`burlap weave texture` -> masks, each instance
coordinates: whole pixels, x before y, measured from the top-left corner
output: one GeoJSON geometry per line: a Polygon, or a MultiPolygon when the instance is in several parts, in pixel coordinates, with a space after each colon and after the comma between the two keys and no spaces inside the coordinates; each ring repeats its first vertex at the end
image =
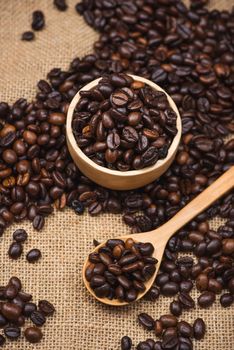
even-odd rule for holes
{"type": "MultiPolygon", "coordinates": [[[[5,349],[26,350],[32,349],[45,350],[113,350],[121,349],[119,345],[121,336],[128,334],[136,344],[140,341],[152,336],[137,325],[137,314],[144,311],[156,318],[163,314],[169,312],[169,299],[162,297],[155,303],[143,301],[117,310],[113,308],[106,307],[96,302],[87,293],[82,283],[81,271],[84,258],[92,248],[92,242],[93,238],[100,240],[128,233],[129,229],[123,224],[120,215],[111,215],[107,214],[94,218],[87,215],[77,216],[70,209],[62,212],[57,212],[48,218],[44,229],[39,233],[33,230],[30,223],[16,224],[8,229],[0,240],[0,284],[6,284],[9,278],[14,275],[21,278],[25,291],[32,292],[35,302],[44,297],[55,305],[57,311],[55,316],[43,327],[44,339],[40,344],[34,345],[29,344],[23,339],[14,343],[7,343],[5,349]],[[29,232],[29,238],[24,247],[24,255],[17,261],[10,261],[7,255],[7,251],[12,239],[12,233],[14,229],[23,227],[29,232]],[[34,265],[26,263],[25,253],[34,247],[41,249],[44,258],[34,265]]],[[[81,56],[91,52],[93,43],[99,36],[85,24],[83,20],[74,10],[75,0],[68,1],[69,7],[67,12],[59,12],[52,6],[52,0],[0,0],[0,101],[13,102],[20,97],[32,98],[35,94],[35,85],[38,80],[45,77],[47,72],[54,67],[61,67],[65,69],[75,56],[81,56]],[[31,13],[38,8],[45,12],[46,20],[46,28],[41,32],[36,33],[36,40],[30,43],[20,41],[21,32],[30,29],[31,13]]],[[[193,311],[184,312],[182,318],[190,323],[198,317],[203,317],[207,324],[207,334],[203,341],[195,343],[195,350],[232,350],[234,346],[234,323],[233,308],[222,309],[218,301],[208,311],[197,308],[193,311]]],[[[227,0],[215,0],[211,2],[212,7],[223,9],[230,9],[233,1],[227,0]]],[[[217,219],[212,222],[214,228],[222,223],[217,219]]],[[[193,291],[193,296],[199,295],[193,291]]]]}

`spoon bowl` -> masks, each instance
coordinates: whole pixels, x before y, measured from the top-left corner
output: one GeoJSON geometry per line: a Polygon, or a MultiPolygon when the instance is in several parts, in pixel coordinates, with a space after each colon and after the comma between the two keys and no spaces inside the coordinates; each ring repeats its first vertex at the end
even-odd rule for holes
{"type": "MultiPolygon", "coordinates": [[[[144,284],[146,288],[145,291],[138,294],[136,301],[142,298],[150,289],[154,281],[160,266],[165,248],[168,241],[174,233],[180,229],[192,219],[202,212],[223,195],[234,187],[234,165],[207,188],[184,207],[171,219],[157,229],[147,232],[122,236],[117,238],[125,241],[129,238],[131,238],[135,241],[144,243],[149,242],[155,247],[152,256],[157,259],[156,269],[152,277],[146,282],[144,284]]],[[[85,276],[85,271],[89,264],[89,259],[86,258],[83,268],[82,275],[84,283],[88,291],[100,302],[113,306],[121,306],[126,305],[129,303],[120,301],[117,299],[100,298],[96,296],[85,276]]],[[[106,242],[105,242],[97,246],[92,252],[97,252],[106,242]]]]}

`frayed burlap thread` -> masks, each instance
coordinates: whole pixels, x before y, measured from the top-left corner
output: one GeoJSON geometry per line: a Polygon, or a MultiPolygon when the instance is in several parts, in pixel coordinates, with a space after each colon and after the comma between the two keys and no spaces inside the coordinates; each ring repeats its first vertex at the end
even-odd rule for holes
{"type": "MultiPolygon", "coordinates": [[[[162,297],[155,303],[144,301],[122,308],[117,309],[103,306],[95,301],[86,291],[81,280],[81,272],[84,259],[93,247],[92,242],[93,238],[102,241],[110,237],[114,237],[129,233],[129,228],[123,224],[121,216],[117,215],[104,214],[98,217],[92,217],[88,215],[78,216],[68,208],[62,212],[56,212],[47,219],[45,227],[40,233],[34,230],[29,222],[11,225],[0,239],[0,284],[6,284],[9,278],[14,275],[21,278],[24,290],[32,293],[36,302],[41,299],[47,299],[55,305],[57,312],[46,324],[43,328],[44,338],[40,344],[34,345],[27,343],[22,336],[20,341],[7,343],[4,349],[23,350],[120,350],[120,340],[123,335],[128,335],[133,338],[134,345],[148,337],[155,337],[152,333],[146,332],[137,323],[137,315],[141,312],[147,312],[155,318],[169,312],[170,299],[162,297]],[[8,258],[7,251],[12,239],[14,229],[24,227],[29,234],[29,239],[24,245],[24,253],[19,260],[13,261],[8,258]],[[36,247],[42,251],[42,259],[35,264],[27,264],[25,256],[30,249],[36,247]]],[[[75,0],[68,1],[69,7],[68,12],[60,12],[54,8],[52,0],[0,0],[0,101],[14,102],[18,97],[34,98],[36,91],[36,82],[40,79],[45,78],[48,71],[54,67],[60,67],[65,70],[73,58],[92,52],[92,45],[99,35],[84,23],[83,19],[74,10],[75,0]],[[31,13],[38,9],[44,10],[46,18],[46,29],[36,33],[36,40],[32,42],[21,42],[20,37],[23,32],[30,29],[31,13]]],[[[218,300],[209,310],[199,309],[183,312],[182,319],[192,322],[198,317],[203,317],[207,325],[207,333],[203,341],[195,342],[194,350],[232,350],[234,346],[234,325],[233,308],[222,309],[218,300]]],[[[219,0],[211,2],[212,7],[223,9],[230,9],[232,1],[219,0]]],[[[215,219],[212,226],[216,228],[222,223],[219,219],[215,219]]],[[[197,299],[198,293],[193,290],[193,296],[197,299]]]]}

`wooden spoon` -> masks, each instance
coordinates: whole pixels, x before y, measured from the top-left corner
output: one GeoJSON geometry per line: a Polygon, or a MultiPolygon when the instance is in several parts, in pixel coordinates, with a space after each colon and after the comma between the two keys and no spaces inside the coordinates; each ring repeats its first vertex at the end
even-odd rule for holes
{"type": "MultiPolygon", "coordinates": [[[[143,292],[138,294],[137,300],[143,297],[151,287],[154,281],[160,265],[166,245],[168,241],[176,231],[180,229],[192,219],[202,212],[223,195],[234,187],[234,166],[233,166],[228,170],[207,188],[177,213],[174,217],[157,229],[147,232],[117,237],[125,241],[129,238],[139,242],[148,242],[152,243],[155,249],[153,255],[158,261],[155,272],[151,279],[145,283],[146,290],[143,292]]],[[[116,299],[110,300],[107,298],[98,298],[93,291],[85,277],[85,270],[89,263],[88,258],[87,258],[84,264],[82,273],[84,283],[89,292],[98,300],[103,303],[114,306],[118,306],[127,305],[127,302],[122,302],[116,299]]],[[[105,245],[105,242],[96,247],[92,252],[97,252],[99,248],[105,245]]]]}

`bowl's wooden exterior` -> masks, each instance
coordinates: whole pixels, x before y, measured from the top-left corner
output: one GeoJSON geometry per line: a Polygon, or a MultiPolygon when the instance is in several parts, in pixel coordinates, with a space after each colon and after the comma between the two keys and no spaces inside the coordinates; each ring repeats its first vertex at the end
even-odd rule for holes
{"type": "Polygon", "coordinates": [[[101,78],[96,79],[85,86],[75,95],[69,107],[68,111],[66,127],[66,132],[68,148],[74,161],[80,170],[89,178],[101,186],[116,190],[127,190],[141,187],[153,181],[159,177],[168,169],[174,158],[180,141],[182,129],[181,120],[178,110],[174,102],[166,92],[156,84],[147,79],[129,74],[134,80],[141,81],[150,86],[156,90],[162,91],[166,94],[171,107],[177,115],[177,127],[178,131],[172,142],[168,152],[167,157],[161,160],[157,161],[157,163],[152,166],[143,169],[124,172],[109,169],[98,165],[86,156],[78,146],[72,131],[72,121],[75,108],[80,98],[80,91],[85,90],[89,90],[97,85],[101,78]]]}

